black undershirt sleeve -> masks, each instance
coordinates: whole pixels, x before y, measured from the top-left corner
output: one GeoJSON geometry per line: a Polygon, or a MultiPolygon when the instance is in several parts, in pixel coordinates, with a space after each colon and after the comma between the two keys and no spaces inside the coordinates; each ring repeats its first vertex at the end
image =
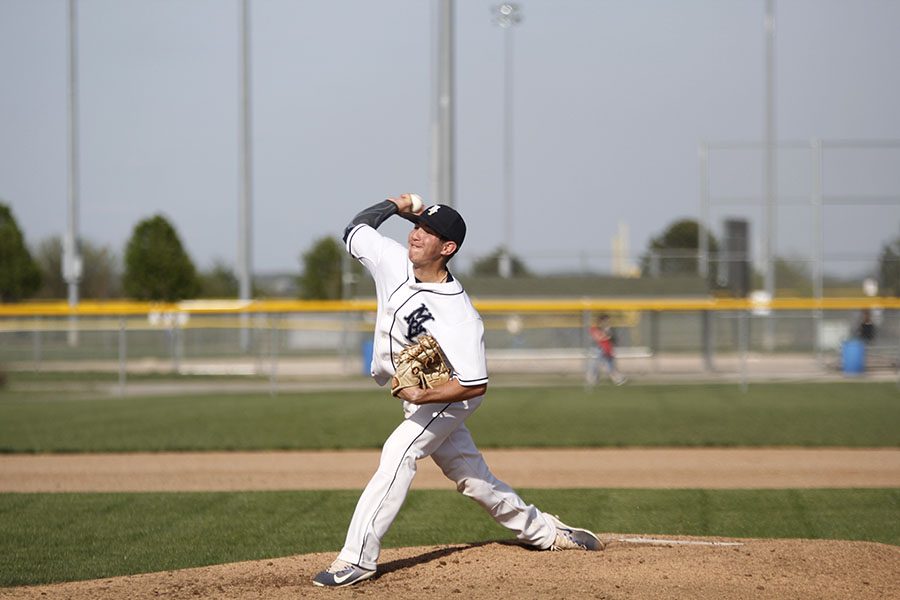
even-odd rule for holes
{"type": "Polygon", "coordinates": [[[350,231],[359,224],[366,224],[376,229],[390,217],[399,213],[397,205],[389,200],[385,200],[363,210],[354,217],[344,231],[343,238],[345,243],[350,231]]]}

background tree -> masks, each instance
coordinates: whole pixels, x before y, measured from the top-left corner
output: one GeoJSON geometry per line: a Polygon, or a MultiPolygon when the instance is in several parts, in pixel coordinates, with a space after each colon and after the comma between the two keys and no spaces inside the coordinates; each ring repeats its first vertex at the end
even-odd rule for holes
{"type": "Polygon", "coordinates": [[[222,261],[216,261],[212,269],[201,273],[199,277],[200,287],[199,296],[206,298],[233,298],[238,296],[239,292],[239,282],[237,277],[232,269],[222,261]]]}
{"type": "MultiPolygon", "coordinates": [[[[698,275],[698,261],[701,227],[696,220],[684,219],[673,222],[660,236],[650,239],[647,252],[641,257],[641,270],[643,276],[690,275],[698,275]]],[[[712,285],[715,281],[715,258],[718,253],[719,245],[715,237],[710,232],[708,250],[710,259],[709,280],[712,285]]]]}
{"type": "MultiPolygon", "coordinates": [[[[503,252],[502,247],[497,249],[485,256],[474,261],[471,270],[472,275],[477,276],[500,276],[500,259],[503,252]]],[[[511,274],[515,277],[530,277],[532,274],[523,261],[517,255],[511,255],[511,274]]]]}
{"type": "Polygon", "coordinates": [[[41,286],[41,275],[39,267],[32,257],[25,243],[24,237],[9,207],[5,203],[0,203],[0,302],[17,301],[32,296],[41,286]]]}
{"type": "Polygon", "coordinates": [[[126,247],[123,287],[127,296],[141,300],[172,301],[195,297],[200,288],[196,268],[184,249],[177,233],[170,223],[161,214],[148,219],[138,222],[126,247]]]}
{"type": "Polygon", "coordinates": [[[880,293],[884,295],[892,294],[896,297],[900,297],[900,236],[899,236],[883,247],[879,257],[878,270],[878,278],[880,293]]]}
{"type": "MultiPolygon", "coordinates": [[[[309,250],[300,256],[303,269],[302,273],[298,278],[301,299],[340,299],[342,292],[342,263],[344,251],[340,242],[332,237],[325,237],[316,241],[309,250]]],[[[357,261],[353,260],[358,272],[361,267],[357,261]]]]}
{"type": "MultiPolygon", "coordinates": [[[[107,247],[100,247],[83,239],[80,247],[83,265],[83,271],[79,287],[81,298],[100,299],[114,298],[121,296],[121,274],[116,255],[107,247]]],[[[41,241],[36,250],[35,257],[42,274],[42,285],[38,294],[40,298],[57,299],[65,299],[68,293],[68,285],[62,275],[62,262],[63,244],[59,235],[41,241]]]]}

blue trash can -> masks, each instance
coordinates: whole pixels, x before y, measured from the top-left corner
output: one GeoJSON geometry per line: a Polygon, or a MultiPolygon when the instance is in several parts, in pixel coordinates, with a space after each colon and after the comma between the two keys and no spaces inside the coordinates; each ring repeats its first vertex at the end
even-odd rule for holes
{"type": "Polygon", "coordinates": [[[371,364],[373,356],[373,340],[369,339],[362,342],[361,347],[362,361],[362,374],[366,376],[371,375],[371,364]]]}
{"type": "Polygon", "coordinates": [[[842,348],[842,360],[843,370],[845,374],[862,374],[865,370],[865,344],[861,340],[855,339],[844,341],[842,348]]]}

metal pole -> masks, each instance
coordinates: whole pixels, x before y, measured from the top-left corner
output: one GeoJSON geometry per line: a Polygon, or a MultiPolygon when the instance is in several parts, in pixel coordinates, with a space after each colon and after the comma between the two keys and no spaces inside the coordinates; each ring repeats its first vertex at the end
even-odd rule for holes
{"type": "MultiPolygon", "coordinates": [[[[765,191],[765,217],[766,227],[764,241],[764,257],[765,265],[764,280],[765,290],[770,298],[775,299],[775,251],[777,236],[776,226],[777,222],[776,208],[777,186],[777,150],[775,78],[775,0],[766,0],[766,10],[765,23],[766,41],[765,130],[765,165],[764,169],[765,191]]],[[[769,318],[766,322],[765,348],[771,351],[774,347],[774,319],[769,318]]]]}
{"type": "Polygon", "coordinates": [[[180,320],[176,322],[175,328],[175,332],[177,372],[181,374],[181,367],[184,362],[184,338],[185,332],[184,325],[180,320]]]}
{"type": "MultiPolygon", "coordinates": [[[[352,260],[349,252],[343,252],[341,260],[342,275],[341,280],[342,285],[341,290],[341,300],[348,300],[351,296],[351,291],[355,282],[355,278],[352,272],[352,260]]],[[[342,325],[342,329],[340,345],[340,351],[344,363],[344,367],[347,368],[347,358],[350,353],[350,345],[352,321],[353,316],[349,311],[345,310],[341,313],[342,325]]]]}
{"type": "Polygon", "coordinates": [[[713,332],[713,317],[710,311],[705,310],[701,312],[701,326],[702,344],[704,360],[704,367],[709,372],[714,371],[713,354],[714,339],[713,332]]]}
{"type": "Polygon", "coordinates": [[[508,278],[512,276],[512,263],[511,254],[513,230],[512,182],[513,162],[513,107],[512,103],[513,85],[513,26],[520,22],[522,18],[518,4],[505,3],[495,7],[495,19],[497,24],[505,30],[504,39],[504,118],[503,122],[504,152],[503,168],[505,217],[504,238],[504,244],[498,260],[498,272],[501,277],[508,278]]]}
{"type": "Polygon", "coordinates": [[[171,370],[173,374],[177,374],[180,369],[177,345],[177,326],[174,317],[174,313],[169,313],[171,320],[169,327],[169,338],[170,354],[172,362],[171,370]]]}
{"type": "MultiPolygon", "coordinates": [[[[67,232],[64,239],[63,254],[63,276],[68,285],[68,303],[71,308],[76,308],[79,300],[79,283],[82,272],[82,263],[79,251],[79,225],[78,221],[79,199],[78,116],[78,73],[77,0],[68,0],[68,11],[69,60],[68,69],[68,140],[69,144],[68,179],[68,199],[67,232]]],[[[69,323],[68,342],[71,347],[78,344],[77,320],[75,316],[70,316],[69,323]]]]}
{"type": "Polygon", "coordinates": [[[33,321],[34,324],[33,329],[33,356],[34,370],[39,373],[42,369],[42,342],[40,317],[35,317],[33,321]]]}
{"type": "Polygon", "coordinates": [[[500,275],[505,278],[511,277],[512,273],[511,254],[513,230],[512,225],[513,216],[512,195],[513,146],[512,139],[513,115],[512,98],[513,74],[512,55],[513,45],[512,28],[507,26],[505,34],[504,99],[504,159],[503,163],[505,220],[504,235],[504,249],[499,267],[500,275]]]}
{"type": "Polygon", "coordinates": [[[709,240],[710,216],[708,144],[702,142],[698,148],[698,152],[700,171],[700,189],[701,201],[700,212],[699,253],[698,270],[700,275],[706,281],[710,280],[708,276],[710,271],[709,260],[709,240]]]}
{"type": "MultiPolygon", "coordinates": [[[[250,39],[250,19],[249,0],[241,0],[240,21],[241,51],[240,70],[241,100],[241,118],[239,150],[241,160],[239,210],[238,276],[239,282],[239,295],[241,300],[249,301],[252,295],[252,140],[251,82],[250,39]]],[[[247,352],[250,346],[247,313],[241,313],[240,347],[243,352],[247,352]]]]}
{"type": "Polygon", "coordinates": [[[592,312],[585,308],[582,312],[582,329],[581,333],[582,341],[582,347],[585,351],[585,357],[583,373],[586,388],[591,384],[597,383],[591,379],[591,372],[594,367],[593,348],[593,338],[588,333],[591,326],[591,322],[592,312]]]}
{"type": "Polygon", "coordinates": [[[747,363],[748,341],[747,320],[748,318],[747,311],[741,309],[738,313],[738,336],[740,372],[740,386],[742,392],[746,392],[748,388],[747,377],[747,363]]]}
{"type": "MultiPolygon", "coordinates": [[[[897,388],[900,389],[900,365],[895,365],[895,368],[897,376],[897,388]]],[[[900,355],[900,336],[898,336],[898,341],[897,345],[898,355],[900,355]]],[[[894,311],[895,316],[900,316],[900,312],[894,311]]]]}
{"type": "MultiPolygon", "coordinates": [[[[813,296],[819,302],[823,297],[823,254],[824,250],[823,227],[823,197],[822,164],[822,144],[820,140],[814,138],[811,142],[812,180],[812,193],[813,229],[812,234],[813,246],[812,251],[813,257],[812,264],[813,296]]],[[[824,366],[824,360],[821,337],[822,333],[823,311],[819,308],[814,310],[815,344],[816,359],[820,366],[824,366]]]]}
{"type": "Polygon", "coordinates": [[[434,202],[454,206],[455,202],[454,174],[455,144],[454,106],[455,102],[454,41],[454,0],[437,0],[439,4],[438,9],[438,35],[436,93],[436,121],[434,125],[435,139],[433,145],[435,155],[433,159],[434,177],[434,202]]]}
{"type": "Polygon", "coordinates": [[[274,396],[278,394],[277,377],[278,351],[279,336],[278,323],[278,315],[272,315],[270,321],[270,373],[269,382],[270,396],[274,396]]]}
{"type": "Polygon", "coordinates": [[[126,362],[127,351],[126,330],[125,318],[120,316],[119,323],[118,355],[119,361],[118,386],[119,395],[123,396],[125,392],[126,378],[127,369],[126,362]]]}

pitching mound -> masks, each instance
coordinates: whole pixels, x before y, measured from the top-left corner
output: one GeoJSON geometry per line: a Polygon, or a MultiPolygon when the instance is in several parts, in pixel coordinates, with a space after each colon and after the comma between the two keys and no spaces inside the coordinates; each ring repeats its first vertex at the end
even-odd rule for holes
{"type": "MultiPolygon", "coordinates": [[[[530,598],[635,598],[646,599],[703,598],[719,600],[757,598],[875,599],[900,597],[900,547],[864,542],[789,540],[734,540],[742,545],[705,545],[700,538],[667,538],[671,543],[612,542],[605,552],[537,552],[512,543],[498,542],[469,545],[391,549],[383,551],[379,575],[354,587],[333,590],[313,587],[309,580],[335,557],[331,554],[316,554],[98,580],[0,590],[2,598],[95,600],[128,598],[137,599],[257,598],[268,599],[373,597],[395,600],[419,600],[423,598],[499,599],[530,598]]],[[[637,536],[605,536],[619,539],[637,536]]]]}

